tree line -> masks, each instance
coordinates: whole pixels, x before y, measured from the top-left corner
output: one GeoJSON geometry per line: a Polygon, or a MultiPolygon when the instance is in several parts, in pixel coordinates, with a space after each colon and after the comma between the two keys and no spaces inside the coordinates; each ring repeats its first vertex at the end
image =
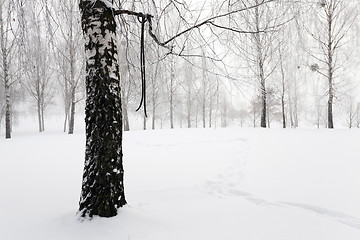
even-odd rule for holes
{"type": "MultiPolygon", "coordinates": [[[[357,95],[357,73],[359,33],[358,7],[355,1],[333,0],[305,1],[273,1],[251,0],[206,1],[197,4],[190,1],[113,1],[115,8],[152,14],[152,33],[156,35],[161,44],[169,40],[165,48],[146,33],[144,42],[146,73],[146,102],[148,117],[141,111],[135,112],[141,98],[140,54],[141,26],[137,16],[121,14],[116,17],[117,27],[119,68],[123,123],[123,130],[129,130],[141,120],[143,129],[186,127],[224,127],[232,125],[269,127],[273,125],[296,128],[300,125],[334,128],[334,117],[338,124],[350,127],[360,127],[360,108],[357,95]]],[[[70,134],[74,133],[76,112],[82,113],[86,94],[85,83],[85,54],[78,0],[65,0],[51,1],[0,0],[0,43],[1,47],[0,78],[0,124],[6,138],[10,138],[13,126],[24,113],[24,105],[38,118],[38,131],[45,131],[46,110],[53,105],[62,105],[64,117],[64,130],[70,134]]]]}

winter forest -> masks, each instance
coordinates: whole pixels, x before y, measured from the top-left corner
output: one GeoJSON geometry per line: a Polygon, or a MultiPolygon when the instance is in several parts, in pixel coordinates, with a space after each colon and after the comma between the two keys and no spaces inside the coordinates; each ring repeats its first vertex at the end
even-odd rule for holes
{"type": "MultiPolygon", "coordinates": [[[[358,96],[359,26],[357,1],[271,1],[265,3],[253,1],[113,1],[116,8],[152,14],[152,31],[161,42],[171,40],[164,48],[146,33],[144,41],[146,72],[146,118],[143,111],[135,112],[142,96],[140,61],[141,26],[136,16],[122,14],[117,17],[117,28],[124,130],[143,129],[240,126],[245,127],[263,127],[280,126],[292,128],[301,127],[334,128],[332,127],[360,127],[358,96]],[[255,4],[262,4],[258,7],[243,11],[255,4]]],[[[37,117],[37,128],[41,132],[46,130],[46,120],[55,114],[63,116],[63,127],[65,132],[74,133],[76,115],[83,115],[85,92],[85,63],[84,44],[77,1],[1,1],[1,106],[1,131],[10,137],[13,126],[21,125],[23,115],[37,117]]]]}
{"type": "Polygon", "coordinates": [[[360,8],[357,0],[111,0],[0,0],[0,160],[0,186],[4,195],[0,201],[0,230],[7,239],[137,239],[146,240],[191,239],[319,240],[360,239],[360,166],[357,140],[360,136],[360,8]]]}

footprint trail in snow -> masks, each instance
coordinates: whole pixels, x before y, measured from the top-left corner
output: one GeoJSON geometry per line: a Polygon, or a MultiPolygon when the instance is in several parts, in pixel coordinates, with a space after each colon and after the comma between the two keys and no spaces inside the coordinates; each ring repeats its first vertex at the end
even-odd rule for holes
{"type": "Polygon", "coordinates": [[[247,140],[241,139],[236,139],[229,142],[229,148],[236,149],[232,155],[228,166],[212,180],[208,180],[204,182],[201,188],[203,191],[220,198],[223,197],[240,197],[253,203],[253,204],[272,207],[278,207],[287,208],[295,210],[299,210],[314,214],[345,225],[360,230],[360,219],[350,215],[340,212],[312,205],[300,203],[280,201],[271,201],[257,197],[250,193],[241,190],[241,184],[244,177],[243,170],[246,165],[246,161],[249,147],[247,140]]]}

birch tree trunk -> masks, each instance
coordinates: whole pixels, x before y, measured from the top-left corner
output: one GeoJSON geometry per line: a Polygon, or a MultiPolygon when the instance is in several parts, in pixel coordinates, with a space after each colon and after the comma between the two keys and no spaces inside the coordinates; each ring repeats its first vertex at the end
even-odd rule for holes
{"type": "Polygon", "coordinates": [[[123,122],[123,127],[124,131],[130,131],[130,127],[128,113],[128,109],[127,109],[128,107],[126,103],[124,105],[124,102],[127,102],[123,99],[125,98],[122,98],[122,104],[123,102],[122,106],[123,122]]]}
{"type": "Polygon", "coordinates": [[[281,97],[281,101],[282,119],[282,127],[285,128],[286,128],[286,120],[285,103],[285,73],[283,63],[283,59],[281,50],[279,50],[280,63],[281,81],[282,88],[281,97]]]}
{"type": "MultiPolygon", "coordinates": [[[[331,6],[332,2],[330,2],[328,10],[326,16],[327,14],[328,28],[328,42],[327,51],[328,49],[327,55],[328,75],[328,81],[329,89],[328,96],[329,94],[328,103],[328,128],[332,129],[333,127],[334,129],[333,118],[333,100],[334,96],[333,81],[333,71],[334,73],[333,66],[333,57],[335,50],[334,51],[333,40],[333,18],[334,18],[332,9],[335,7],[331,6]]],[[[332,3],[335,4],[337,3],[332,3]]]]}
{"type": "Polygon", "coordinates": [[[9,77],[8,51],[7,44],[7,32],[5,28],[5,23],[3,17],[3,5],[6,5],[1,3],[0,8],[0,29],[1,33],[0,40],[1,47],[2,61],[2,77],[4,81],[5,91],[5,138],[11,138],[11,94],[10,90],[11,84],[9,77]]]}
{"type": "Polygon", "coordinates": [[[266,128],[267,126],[266,122],[267,120],[267,102],[266,83],[264,69],[264,62],[262,50],[262,44],[260,34],[260,18],[259,9],[255,7],[255,18],[256,32],[254,35],[257,53],[258,75],[260,81],[261,101],[262,105],[261,106],[261,127],[266,128]]]}
{"type": "Polygon", "coordinates": [[[170,128],[173,129],[174,127],[174,102],[175,86],[174,80],[175,82],[175,63],[173,59],[174,58],[171,58],[170,77],[170,94],[169,98],[170,122],[170,128]]]}
{"type": "Polygon", "coordinates": [[[71,106],[70,104],[69,121],[69,129],[68,134],[73,134],[74,132],[75,119],[76,95],[76,84],[77,86],[75,79],[75,61],[74,57],[75,53],[74,48],[73,24],[73,12],[74,6],[72,2],[73,1],[69,1],[70,13],[70,18],[69,23],[70,21],[69,42],[69,53],[70,73],[70,84],[71,90],[70,88],[71,93],[70,97],[71,106]]]}
{"type": "Polygon", "coordinates": [[[71,103],[70,112],[69,125],[69,129],[68,134],[72,134],[74,133],[75,117],[75,109],[76,105],[75,92],[75,87],[73,87],[71,91],[71,103]]]}
{"type": "Polygon", "coordinates": [[[6,129],[5,136],[7,139],[11,138],[11,107],[10,90],[10,86],[6,71],[5,73],[4,71],[5,81],[5,94],[6,98],[5,113],[5,127],[6,129]]]}
{"type": "Polygon", "coordinates": [[[95,215],[103,217],[111,217],[117,215],[118,208],[126,204],[124,190],[123,175],[124,173],[122,161],[122,116],[117,48],[116,25],[112,9],[108,1],[99,0],[95,1],[89,0],[80,0],[79,5],[82,16],[81,20],[85,41],[86,63],[86,91],[87,95],[86,102],[86,141],[85,164],[79,210],[81,217],[91,217],[95,215]]]}

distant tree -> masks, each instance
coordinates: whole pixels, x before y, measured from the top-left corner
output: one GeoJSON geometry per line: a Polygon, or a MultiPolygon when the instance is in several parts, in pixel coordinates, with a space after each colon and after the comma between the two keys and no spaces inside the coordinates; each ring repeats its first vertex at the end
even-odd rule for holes
{"type": "Polygon", "coordinates": [[[229,16],[231,22],[240,29],[246,29],[246,31],[237,31],[241,33],[239,39],[235,43],[239,51],[238,55],[246,61],[248,65],[252,75],[257,82],[261,95],[261,105],[260,126],[266,128],[268,120],[267,115],[267,81],[273,73],[278,63],[278,57],[275,56],[278,46],[278,39],[281,32],[277,30],[283,26],[286,21],[286,9],[280,3],[280,1],[274,1],[267,4],[261,4],[265,2],[261,0],[249,0],[245,1],[230,1],[229,5],[231,8],[240,6],[244,8],[252,5],[257,6],[249,10],[242,12],[238,18],[236,14],[229,16]],[[247,34],[242,33],[247,32],[247,34]]]}
{"type": "Polygon", "coordinates": [[[327,115],[328,128],[334,128],[333,111],[333,106],[336,89],[336,81],[339,76],[339,71],[343,66],[344,60],[342,48],[346,42],[347,38],[357,16],[356,7],[357,1],[347,0],[320,0],[311,13],[315,18],[313,29],[305,28],[311,38],[318,44],[320,51],[309,51],[310,55],[320,64],[311,64],[311,70],[317,72],[327,79],[328,85],[327,96],[328,94],[327,115]]]}
{"type": "Polygon", "coordinates": [[[261,107],[261,100],[258,96],[254,96],[250,103],[250,107],[249,111],[251,115],[252,119],[252,124],[254,128],[257,126],[256,123],[260,115],[261,107]]]}
{"type": "Polygon", "coordinates": [[[345,121],[348,128],[356,127],[357,115],[357,110],[358,104],[356,98],[356,91],[359,90],[355,87],[352,87],[354,88],[348,90],[346,94],[344,96],[344,106],[343,110],[345,115],[345,121]]]}
{"type": "Polygon", "coordinates": [[[245,123],[249,116],[249,114],[247,110],[243,108],[242,108],[238,111],[238,115],[240,122],[240,126],[243,127],[245,123]]]}
{"type": "Polygon", "coordinates": [[[84,59],[82,46],[83,42],[81,27],[79,21],[77,11],[78,13],[78,0],[59,0],[52,2],[54,15],[53,15],[57,22],[61,22],[58,27],[56,38],[52,42],[55,48],[56,61],[58,66],[57,71],[61,77],[60,84],[63,91],[65,116],[64,125],[64,131],[65,133],[68,123],[68,134],[74,134],[75,122],[76,104],[83,100],[85,96],[83,80],[84,68],[84,59]]]}
{"type": "Polygon", "coordinates": [[[225,128],[228,127],[228,118],[229,108],[229,104],[226,98],[226,94],[223,93],[222,96],[222,103],[221,101],[222,107],[220,111],[221,113],[221,127],[225,128]]]}
{"type": "Polygon", "coordinates": [[[184,70],[184,78],[183,87],[185,92],[186,98],[186,111],[187,127],[190,128],[192,127],[192,114],[194,105],[193,102],[195,97],[194,84],[195,76],[195,72],[193,67],[191,63],[185,61],[183,66],[184,70]]]}
{"type": "Polygon", "coordinates": [[[44,24],[43,26],[44,19],[40,18],[41,14],[42,5],[38,4],[33,4],[28,8],[32,28],[27,37],[28,43],[26,47],[26,59],[28,63],[25,69],[27,80],[25,84],[27,90],[36,107],[38,120],[38,126],[39,132],[43,132],[45,129],[45,110],[51,102],[54,95],[52,78],[53,70],[46,65],[51,61],[49,51],[48,39],[44,36],[43,32],[44,24]]]}
{"type": "Polygon", "coordinates": [[[167,83],[168,100],[169,104],[170,125],[170,128],[174,128],[174,115],[176,104],[177,99],[176,98],[176,94],[180,85],[176,75],[176,68],[174,56],[170,56],[169,62],[170,60],[169,73],[169,77],[167,83]]]}
{"type": "Polygon", "coordinates": [[[285,104],[286,102],[285,97],[286,99],[286,84],[286,74],[284,65],[285,65],[285,59],[286,46],[285,48],[282,44],[279,48],[279,62],[281,77],[281,104],[282,122],[282,127],[285,128],[287,127],[286,110],[285,104]]]}
{"type": "MultiPolygon", "coordinates": [[[[123,127],[124,131],[130,131],[129,108],[130,101],[134,98],[135,90],[134,92],[135,86],[133,76],[132,69],[128,54],[130,54],[129,48],[130,48],[128,41],[129,36],[125,36],[127,37],[121,41],[119,52],[120,75],[121,97],[122,107],[123,123],[123,127]]],[[[127,31],[121,31],[124,32],[127,34],[127,31]]]]}
{"type": "Polygon", "coordinates": [[[281,120],[277,118],[282,115],[280,111],[278,110],[280,103],[279,105],[279,100],[277,99],[276,92],[273,88],[268,87],[267,90],[267,106],[268,104],[267,111],[267,127],[271,128],[270,127],[270,125],[273,119],[277,120],[281,120]]]}
{"type": "Polygon", "coordinates": [[[357,103],[356,110],[356,127],[359,128],[360,128],[360,103],[357,103]]]}

